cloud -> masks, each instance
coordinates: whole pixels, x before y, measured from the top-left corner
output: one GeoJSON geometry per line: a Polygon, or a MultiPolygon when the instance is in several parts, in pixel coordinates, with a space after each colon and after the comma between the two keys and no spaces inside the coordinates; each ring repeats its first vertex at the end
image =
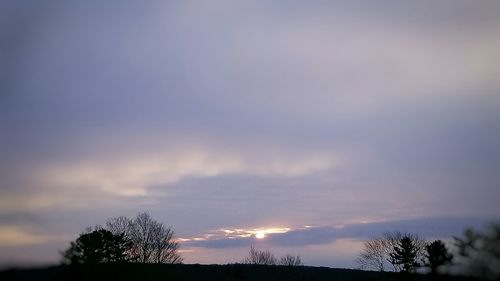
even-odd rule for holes
{"type": "Polygon", "coordinates": [[[157,156],[144,157],[134,156],[116,157],[120,160],[107,159],[97,160],[93,163],[71,163],[48,168],[43,176],[45,182],[68,186],[77,185],[98,186],[104,191],[126,196],[145,195],[147,188],[151,186],[172,184],[189,177],[211,177],[232,174],[241,174],[257,176],[286,177],[296,177],[326,170],[333,167],[335,159],[323,153],[315,153],[311,155],[302,155],[296,156],[286,155],[255,158],[250,155],[241,155],[206,149],[195,149],[182,147],[178,149],[169,149],[155,152],[157,156]]]}
{"type": "Polygon", "coordinates": [[[297,178],[334,169],[339,165],[340,157],[329,151],[309,150],[293,151],[284,147],[265,147],[242,149],[226,149],[215,146],[181,144],[164,144],[160,146],[149,147],[138,151],[124,147],[117,150],[112,149],[101,152],[106,146],[96,147],[93,154],[86,154],[82,160],[78,154],[76,159],[69,158],[61,161],[47,161],[32,169],[23,179],[26,184],[38,187],[27,194],[23,194],[22,189],[18,191],[5,192],[1,200],[1,209],[5,211],[46,209],[58,206],[66,208],[79,208],[92,205],[106,198],[120,197],[149,198],[166,194],[182,181],[190,179],[200,179],[231,176],[239,176],[273,178],[297,178]]]}
{"type": "Polygon", "coordinates": [[[299,247],[328,244],[340,239],[360,240],[364,240],[379,236],[385,232],[396,231],[406,232],[421,235],[428,239],[449,238],[453,235],[460,235],[465,228],[482,226],[487,222],[483,219],[471,218],[423,218],[419,219],[392,221],[387,221],[367,223],[360,223],[334,226],[314,227],[305,227],[292,229],[279,233],[269,233],[261,242],[256,240],[254,236],[246,237],[229,237],[211,236],[204,239],[184,240],[182,243],[184,247],[200,247],[212,249],[238,247],[245,247],[255,243],[261,243],[269,247],[299,247]]]}
{"type": "Polygon", "coordinates": [[[18,226],[14,225],[0,225],[0,248],[20,246],[40,244],[48,242],[50,240],[47,236],[37,234],[18,226]]]}
{"type": "MultiPolygon", "coordinates": [[[[477,97],[483,89],[498,88],[496,78],[500,71],[493,63],[500,42],[497,38],[500,31],[497,24],[482,26],[482,32],[466,29],[459,30],[453,25],[436,27],[420,21],[408,22],[394,11],[415,14],[415,9],[437,21],[441,19],[438,12],[430,12],[418,5],[398,5],[386,3],[366,9],[352,5],[310,5],[306,7],[293,3],[285,9],[263,9],[262,4],[253,5],[254,9],[243,8],[259,15],[259,21],[248,15],[241,16],[234,22],[235,29],[223,29],[224,33],[213,35],[226,44],[203,55],[216,57],[219,64],[213,64],[211,59],[196,60],[196,80],[201,81],[194,88],[224,101],[239,105],[240,100],[244,106],[297,118],[320,122],[334,118],[368,116],[379,114],[396,101],[396,105],[418,103],[430,98],[435,100],[454,99],[459,95],[477,97]],[[463,40],[465,33],[469,40],[463,40]]],[[[196,21],[204,24],[190,24],[192,34],[198,34],[218,25],[209,9],[205,14],[203,10],[198,10],[196,21]]],[[[463,3],[454,8],[475,17],[484,12],[484,8],[470,9],[463,3]]],[[[230,5],[229,20],[243,12],[238,5],[230,5]]],[[[460,19],[460,12],[452,12],[446,16],[460,19]]],[[[448,9],[437,5],[437,9],[443,13],[448,9]]]]}

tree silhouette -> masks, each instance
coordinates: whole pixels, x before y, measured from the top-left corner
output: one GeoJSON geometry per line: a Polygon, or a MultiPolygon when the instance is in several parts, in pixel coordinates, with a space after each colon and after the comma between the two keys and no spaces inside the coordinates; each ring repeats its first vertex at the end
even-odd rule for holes
{"type": "Polygon", "coordinates": [[[246,264],[261,265],[272,265],[295,266],[302,266],[303,264],[299,255],[295,256],[288,254],[285,255],[280,258],[278,262],[277,258],[269,251],[264,251],[258,250],[252,245],[250,248],[249,255],[243,259],[242,263],[246,264]]]}
{"type": "Polygon", "coordinates": [[[67,264],[87,264],[110,263],[125,262],[128,260],[126,252],[130,249],[131,245],[130,241],[127,240],[123,234],[115,234],[105,229],[99,228],[95,230],[87,233],[82,234],[73,242],[71,242],[71,246],[63,254],[63,262],[67,264]]]}
{"type": "Polygon", "coordinates": [[[384,263],[385,264],[387,249],[387,241],[379,238],[376,238],[365,241],[364,246],[361,252],[356,260],[356,262],[360,265],[361,269],[374,269],[380,271],[385,271],[384,263]]]}
{"type": "Polygon", "coordinates": [[[415,272],[415,267],[419,265],[417,259],[418,249],[411,237],[405,236],[399,240],[396,246],[394,246],[394,252],[390,254],[391,263],[400,265],[403,272],[415,272]]]}
{"type": "Polygon", "coordinates": [[[440,266],[451,263],[453,257],[444,244],[441,240],[437,240],[426,246],[426,265],[431,269],[431,273],[436,274],[440,266]]]}
{"type": "Polygon", "coordinates": [[[397,263],[395,261],[391,256],[395,253],[395,248],[399,246],[403,238],[407,238],[411,240],[415,248],[416,254],[415,261],[423,261],[425,258],[425,247],[427,244],[426,240],[418,234],[404,233],[397,231],[389,232],[384,233],[383,237],[385,241],[386,249],[387,261],[392,264],[395,271],[404,271],[403,264],[397,263]]]}
{"type": "Polygon", "coordinates": [[[364,246],[356,260],[361,269],[371,269],[381,271],[385,271],[385,265],[388,263],[392,265],[394,271],[403,271],[403,265],[398,263],[391,257],[395,252],[394,248],[399,245],[401,240],[405,237],[410,238],[416,249],[416,260],[423,260],[425,256],[425,251],[426,241],[420,236],[416,234],[404,233],[397,231],[383,233],[382,237],[373,238],[364,242],[364,246]]]}
{"type": "Polygon", "coordinates": [[[244,259],[243,263],[247,264],[262,265],[275,265],[277,264],[277,260],[276,258],[271,252],[267,251],[262,251],[258,250],[252,245],[249,252],[249,256],[244,259]]]}
{"type": "Polygon", "coordinates": [[[500,280],[500,274],[500,224],[492,224],[483,232],[479,232],[469,228],[464,231],[463,237],[454,237],[456,245],[458,249],[458,261],[461,270],[468,274],[476,276],[481,278],[495,280],[500,280]]]}
{"type": "Polygon", "coordinates": [[[303,264],[299,255],[295,256],[288,254],[286,254],[280,258],[279,265],[288,266],[302,266],[303,264]]]}
{"type": "Polygon", "coordinates": [[[133,261],[143,263],[182,263],[182,258],[178,252],[179,244],[175,239],[174,232],[171,227],[166,227],[161,223],[153,219],[146,211],[138,214],[133,220],[122,216],[110,219],[106,222],[106,228],[116,234],[123,234],[125,238],[131,241],[132,246],[126,255],[133,261]]]}

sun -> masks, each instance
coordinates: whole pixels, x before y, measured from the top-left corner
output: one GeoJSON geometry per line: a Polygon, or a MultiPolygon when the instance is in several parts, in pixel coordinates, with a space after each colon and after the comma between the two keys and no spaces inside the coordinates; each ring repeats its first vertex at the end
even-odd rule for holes
{"type": "Polygon", "coordinates": [[[255,235],[255,236],[257,239],[261,239],[265,238],[265,233],[262,231],[257,231],[255,235]]]}

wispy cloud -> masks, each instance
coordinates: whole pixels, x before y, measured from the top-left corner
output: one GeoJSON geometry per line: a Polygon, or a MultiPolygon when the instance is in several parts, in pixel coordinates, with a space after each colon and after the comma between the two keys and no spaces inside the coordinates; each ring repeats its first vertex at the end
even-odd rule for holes
{"type": "Polygon", "coordinates": [[[33,245],[46,243],[50,241],[53,241],[55,237],[51,237],[41,234],[35,232],[31,229],[17,225],[0,225],[0,248],[23,246],[33,245]]]}

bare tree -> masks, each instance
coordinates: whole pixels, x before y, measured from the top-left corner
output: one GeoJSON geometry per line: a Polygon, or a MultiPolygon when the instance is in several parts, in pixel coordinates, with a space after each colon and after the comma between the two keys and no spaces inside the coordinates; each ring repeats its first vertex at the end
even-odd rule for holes
{"type": "Polygon", "coordinates": [[[153,253],[152,257],[154,263],[178,263],[182,262],[182,258],[178,253],[178,243],[174,242],[174,233],[171,228],[167,228],[161,224],[156,226],[153,230],[153,236],[157,238],[153,240],[153,253]]]}
{"type": "Polygon", "coordinates": [[[118,216],[120,217],[111,218],[106,221],[106,229],[116,234],[124,234],[129,237],[131,233],[130,233],[133,222],[130,218],[123,216],[118,216]]]}
{"type": "Polygon", "coordinates": [[[356,261],[360,266],[361,269],[371,269],[381,271],[385,270],[384,266],[386,258],[386,241],[382,239],[378,238],[374,238],[367,241],[365,241],[363,249],[359,255],[356,261]]]}
{"type": "Polygon", "coordinates": [[[130,218],[123,216],[118,216],[120,217],[111,218],[106,221],[106,229],[110,231],[116,235],[123,235],[126,240],[132,244],[132,246],[128,248],[126,253],[128,260],[133,262],[137,262],[137,253],[136,246],[133,242],[132,237],[134,225],[132,220],[130,218]]]}
{"type": "Polygon", "coordinates": [[[144,212],[137,215],[133,220],[126,217],[120,217],[109,219],[106,224],[107,228],[114,233],[122,233],[133,245],[129,252],[127,253],[132,261],[144,263],[181,263],[182,259],[178,251],[179,245],[174,236],[174,232],[171,227],[165,227],[163,224],[152,219],[148,213],[144,212]]]}
{"type": "Polygon", "coordinates": [[[277,264],[277,260],[273,254],[271,252],[267,251],[262,251],[258,250],[252,245],[249,252],[249,256],[244,259],[243,263],[247,264],[264,265],[275,265],[277,264]]]}
{"type": "Polygon", "coordinates": [[[303,264],[299,255],[295,256],[288,254],[286,254],[280,258],[279,265],[288,266],[302,266],[303,264]]]}

